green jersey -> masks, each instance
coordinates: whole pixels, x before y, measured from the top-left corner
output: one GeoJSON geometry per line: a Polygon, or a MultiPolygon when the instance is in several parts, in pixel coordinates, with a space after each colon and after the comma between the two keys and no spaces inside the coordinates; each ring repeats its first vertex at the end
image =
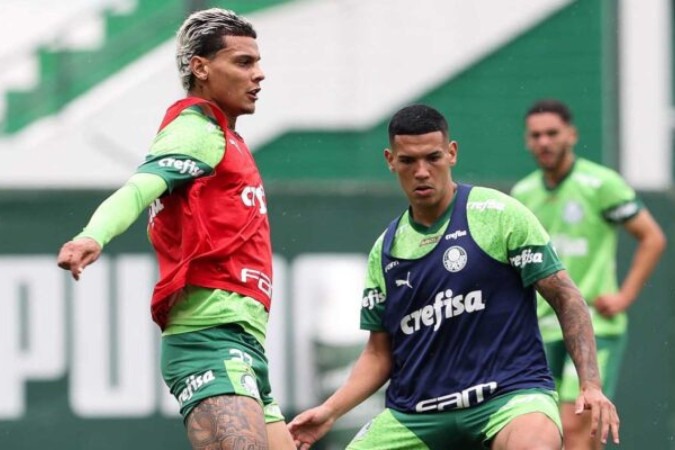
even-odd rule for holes
{"type": "MultiPolygon", "coordinates": [[[[524,286],[528,286],[540,279],[558,271],[564,269],[551,245],[549,236],[533,214],[518,201],[498,191],[482,187],[474,187],[469,194],[466,213],[470,233],[477,245],[489,256],[495,260],[513,266],[519,273],[524,286]],[[540,256],[531,261],[527,258],[528,253],[540,256]]],[[[431,251],[443,239],[456,238],[456,236],[444,236],[454,207],[454,200],[447,211],[429,228],[413,222],[409,212],[405,212],[398,224],[391,252],[394,257],[404,259],[419,259],[431,251]]],[[[387,296],[382,258],[383,233],[376,241],[369,254],[367,274],[361,312],[361,328],[369,330],[383,330],[382,317],[387,296]]]]}
{"type": "MultiPolygon", "coordinates": [[[[512,188],[512,195],[531,209],[548,231],[558,255],[589,305],[596,335],[607,336],[623,333],[627,326],[627,318],[624,312],[608,318],[596,313],[592,306],[598,295],[618,292],[616,269],[616,255],[618,236],[617,224],[623,223],[638,214],[641,207],[634,190],[613,170],[578,157],[571,170],[555,188],[549,188],[545,185],[542,170],[537,170],[520,181],[512,188]]],[[[540,299],[538,313],[542,335],[546,342],[563,339],[556,316],[548,304],[540,299]]]]}

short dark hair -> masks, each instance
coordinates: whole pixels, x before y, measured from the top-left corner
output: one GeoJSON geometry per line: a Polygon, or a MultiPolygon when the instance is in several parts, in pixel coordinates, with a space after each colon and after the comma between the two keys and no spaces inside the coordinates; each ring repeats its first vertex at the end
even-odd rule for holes
{"type": "Polygon", "coordinates": [[[571,124],[573,120],[572,114],[568,106],[562,102],[556,99],[543,99],[535,102],[528,110],[525,116],[525,119],[535,114],[546,113],[552,113],[557,115],[567,124],[571,124]]]}
{"type": "Polygon", "coordinates": [[[420,135],[438,131],[442,132],[445,137],[449,136],[449,130],[447,121],[441,113],[432,107],[420,104],[415,104],[403,108],[396,112],[389,123],[388,128],[389,141],[392,143],[396,135],[420,135]]]}

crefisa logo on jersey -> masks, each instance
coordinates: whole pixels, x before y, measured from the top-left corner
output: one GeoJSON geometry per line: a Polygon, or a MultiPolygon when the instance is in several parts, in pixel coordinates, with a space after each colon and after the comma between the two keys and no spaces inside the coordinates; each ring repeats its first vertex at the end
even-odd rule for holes
{"type": "Polygon", "coordinates": [[[443,264],[446,269],[450,272],[457,272],[463,269],[467,262],[467,254],[465,250],[460,246],[453,246],[447,249],[443,255],[443,264]]]}
{"type": "Polygon", "coordinates": [[[584,215],[584,211],[582,205],[575,201],[570,201],[565,204],[563,212],[563,220],[567,223],[574,224],[579,222],[583,219],[584,215]]]}

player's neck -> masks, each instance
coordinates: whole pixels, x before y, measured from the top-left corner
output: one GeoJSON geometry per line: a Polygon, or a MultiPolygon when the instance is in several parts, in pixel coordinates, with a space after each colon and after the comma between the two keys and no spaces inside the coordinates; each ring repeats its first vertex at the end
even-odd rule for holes
{"type": "Polygon", "coordinates": [[[410,211],[414,222],[425,227],[430,227],[441,217],[442,217],[447,210],[454,199],[457,191],[457,185],[453,182],[451,182],[451,186],[448,194],[440,201],[437,204],[424,207],[412,205],[410,211]]]}
{"type": "Polygon", "coordinates": [[[544,170],[544,180],[546,185],[550,188],[555,188],[568,176],[574,166],[575,158],[574,154],[572,152],[568,152],[558,165],[548,170],[544,170]]]}

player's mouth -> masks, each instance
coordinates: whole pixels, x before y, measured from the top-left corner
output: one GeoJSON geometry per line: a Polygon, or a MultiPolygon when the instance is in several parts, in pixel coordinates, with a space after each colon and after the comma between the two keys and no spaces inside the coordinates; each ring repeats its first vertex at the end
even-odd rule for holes
{"type": "Polygon", "coordinates": [[[434,191],[432,187],[428,186],[419,186],[414,189],[414,193],[416,196],[423,197],[427,197],[431,195],[432,195],[433,191],[434,191]]]}
{"type": "Polygon", "coordinates": [[[247,96],[250,100],[255,102],[256,101],[258,100],[258,95],[261,90],[261,88],[257,88],[255,89],[254,89],[247,91],[247,96]]]}

